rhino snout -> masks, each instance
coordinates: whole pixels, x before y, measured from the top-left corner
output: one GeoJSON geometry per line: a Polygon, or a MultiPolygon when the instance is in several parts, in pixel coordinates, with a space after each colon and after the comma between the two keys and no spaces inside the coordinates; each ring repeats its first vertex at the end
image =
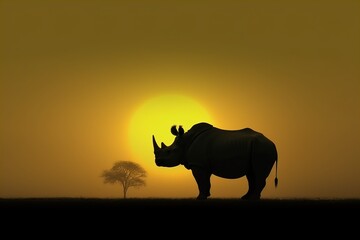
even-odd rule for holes
{"type": "Polygon", "coordinates": [[[156,159],[155,162],[157,166],[163,166],[164,164],[164,160],[162,159],[156,159]]]}

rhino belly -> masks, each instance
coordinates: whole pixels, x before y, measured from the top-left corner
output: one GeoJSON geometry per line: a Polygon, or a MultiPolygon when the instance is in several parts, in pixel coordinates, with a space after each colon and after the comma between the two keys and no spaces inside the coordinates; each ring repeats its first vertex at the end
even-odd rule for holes
{"type": "Polygon", "coordinates": [[[211,162],[211,166],[212,174],[213,174],[219,177],[232,179],[237,178],[239,178],[245,176],[249,167],[249,162],[246,158],[241,158],[241,156],[235,156],[231,158],[227,158],[225,157],[223,158],[219,157],[210,161],[211,162]]]}

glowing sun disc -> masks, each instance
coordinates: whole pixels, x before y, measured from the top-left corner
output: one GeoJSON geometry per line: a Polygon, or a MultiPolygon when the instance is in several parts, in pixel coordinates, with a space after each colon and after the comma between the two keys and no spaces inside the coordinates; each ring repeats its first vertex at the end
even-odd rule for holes
{"type": "Polygon", "coordinates": [[[136,109],[132,116],[129,125],[128,137],[132,154],[137,161],[148,168],[155,168],[152,141],[152,136],[154,134],[159,145],[163,141],[166,145],[170,145],[173,141],[175,137],[170,132],[171,125],[182,125],[185,131],[189,130],[191,126],[199,122],[208,122],[213,125],[212,120],[206,108],[197,101],[190,97],[184,95],[170,94],[162,95],[149,99],[136,109]]]}

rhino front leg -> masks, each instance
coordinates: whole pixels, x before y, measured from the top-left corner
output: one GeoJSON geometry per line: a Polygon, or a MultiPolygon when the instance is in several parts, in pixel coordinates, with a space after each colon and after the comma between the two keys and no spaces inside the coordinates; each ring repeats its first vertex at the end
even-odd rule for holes
{"type": "Polygon", "coordinates": [[[210,179],[211,173],[208,172],[200,168],[192,168],[192,173],[197,183],[199,191],[199,196],[198,194],[197,200],[203,200],[208,199],[206,198],[210,196],[210,190],[211,186],[210,179]]]}

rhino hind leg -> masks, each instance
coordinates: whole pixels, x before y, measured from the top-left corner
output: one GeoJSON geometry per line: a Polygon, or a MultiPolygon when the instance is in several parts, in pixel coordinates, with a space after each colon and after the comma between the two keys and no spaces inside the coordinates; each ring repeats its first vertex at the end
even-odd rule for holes
{"type": "Polygon", "coordinates": [[[273,144],[269,145],[267,140],[258,140],[253,147],[253,154],[250,163],[250,167],[248,172],[246,175],[249,185],[249,191],[241,199],[247,199],[256,200],[261,198],[261,193],[266,185],[266,180],[270,173],[273,166],[275,162],[276,156],[276,151],[274,154],[274,149],[273,144]]]}
{"type": "Polygon", "coordinates": [[[266,183],[265,179],[255,179],[255,185],[253,190],[249,196],[248,200],[259,200],[261,197],[261,193],[264,188],[266,184],[266,183]]]}
{"type": "Polygon", "coordinates": [[[261,195],[261,192],[265,186],[266,183],[265,182],[261,177],[255,175],[255,174],[252,168],[246,175],[246,176],[248,183],[248,190],[246,194],[241,197],[241,199],[246,200],[256,200],[260,199],[261,195]]]}
{"type": "Polygon", "coordinates": [[[254,183],[252,171],[250,171],[247,175],[246,173],[246,177],[248,182],[248,190],[246,194],[241,197],[241,199],[246,200],[249,198],[249,194],[250,196],[252,192],[254,187],[254,183]]]}
{"type": "Polygon", "coordinates": [[[203,200],[207,199],[210,195],[210,191],[211,185],[210,181],[211,173],[209,173],[206,171],[200,168],[192,168],[192,173],[197,183],[199,191],[199,196],[195,199],[199,200],[203,200]]]}
{"type": "Polygon", "coordinates": [[[259,182],[255,182],[249,181],[249,189],[247,193],[241,197],[241,199],[246,200],[259,200],[261,197],[261,193],[266,184],[265,181],[259,182]]]}
{"type": "Polygon", "coordinates": [[[262,165],[255,162],[256,163],[252,163],[250,168],[247,174],[246,173],[246,177],[248,181],[248,191],[245,195],[241,197],[241,199],[246,200],[259,200],[261,197],[261,193],[265,187],[266,185],[266,179],[269,174],[270,170],[266,168],[264,169],[262,165]]]}

